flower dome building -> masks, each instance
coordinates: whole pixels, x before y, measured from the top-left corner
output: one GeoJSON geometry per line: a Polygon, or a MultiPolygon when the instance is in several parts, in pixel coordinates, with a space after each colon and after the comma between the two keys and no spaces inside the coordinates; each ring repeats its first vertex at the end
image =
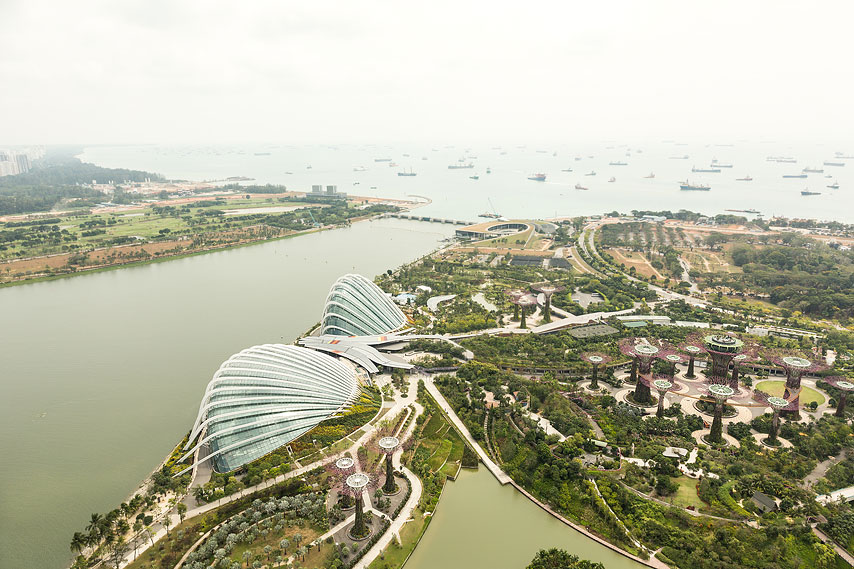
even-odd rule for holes
{"type": "Polygon", "coordinates": [[[407,322],[406,316],[383,290],[364,276],[356,274],[348,274],[339,278],[332,286],[326,300],[321,321],[321,334],[344,336],[369,336],[386,334],[401,329],[407,322]]]}
{"type": "Polygon", "coordinates": [[[267,344],[247,348],[232,356],[222,364],[207,386],[182,460],[201,450],[193,464],[183,471],[189,470],[210,459],[216,472],[228,472],[257,459],[293,441],[324,420],[345,410],[356,401],[361,391],[354,370],[334,357],[309,349],[291,345],[267,344]]]}

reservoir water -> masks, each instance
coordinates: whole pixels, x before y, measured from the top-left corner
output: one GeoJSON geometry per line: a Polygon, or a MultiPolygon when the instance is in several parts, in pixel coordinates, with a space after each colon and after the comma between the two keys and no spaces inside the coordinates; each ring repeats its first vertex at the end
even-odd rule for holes
{"type": "Polygon", "coordinates": [[[453,230],[453,226],[400,220],[358,222],[351,227],[193,257],[52,281],[0,289],[0,569],[61,569],[71,557],[68,545],[73,531],[83,530],[91,513],[108,511],[124,500],[186,433],[195,417],[204,387],[221,363],[232,354],[256,343],[291,342],[320,319],[323,301],[333,280],[350,271],[372,276],[415,259],[436,248],[453,230]]]}
{"type": "Polygon", "coordinates": [[[405,569],[463,568],[470,569],[519,569],[526,567],[539,549],[560,547],[580,557],[603,563],[606,569],[641,569],[642,565],[605,547],[575,531],[543,511],[511,486],[501,486],[485,468],[481,467],[475,472],[463,470],[457,480],[446,485],[434,518],[406,565],[405,569]]]}

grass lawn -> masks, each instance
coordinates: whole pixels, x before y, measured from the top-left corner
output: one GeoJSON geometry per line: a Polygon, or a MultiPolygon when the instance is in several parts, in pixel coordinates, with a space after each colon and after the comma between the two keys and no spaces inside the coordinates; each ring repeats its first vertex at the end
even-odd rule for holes
{"type": "Polygon", "coordinates": [[[417,508],[413,512],[413,520],[406,523],[401,530],[400,534],[401,542],[399,544],[394,540],[369,567],[369,569],[394,569],[400,567],[414,548],[420,537],[426,529],[432,517],[424,517],[423,512],[417,508]]]}
{"type": "MultiPolygon", "coordinates": [[[[782,397],[784,392],[785,381],[776,381],[768,380],[759,382],[755,385],[755,389],[758,389],[772,396],[782,397]]],[[[825,403],[825,397],[817,391],[802,385],[800,395],[800,401],[802,405],[809,404],[814,401],[819,405],[825,403]]]]}
{"type": "Polygon", "coordinates": [[[679,486],[677,492],[672,496],[665,498],[665,501],[671,501],[675,505],[684,508],[692,505],[698,512],[701,508],[705,508],[708,506],[698,497],[696,489],[698,481],[683,475],[673,479],[679,486]]]}

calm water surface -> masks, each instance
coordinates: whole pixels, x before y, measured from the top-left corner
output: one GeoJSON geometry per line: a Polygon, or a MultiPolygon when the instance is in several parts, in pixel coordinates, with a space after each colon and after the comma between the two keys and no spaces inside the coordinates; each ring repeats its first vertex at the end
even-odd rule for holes
{"type": "Polygon", "coordinates": [[[59,569],[71,558],[68,543],[73,532],[84,528],[91,512],[104,512],[117,506],[158,463],[192,424],[203,389],[221,362],[239,350],[257,343],[291,342],[321,318],[322,303],[332,282],[343,273],[356,272],[372,276],[428,253],[453,231],[452,226],[395,220],[356,223],[353,227],[172,261],[53,281],[0,289],[0,565],[2,569],[59,569]]]}
{"type": "Polygon", "coordinates": [[[520,569],[527,566],[538,550],[553,547],[560,547],[580,557],[603,563],[607,569],[639,569],[643,566],[585,537],[546,513],[510,486],[501,486],[487,470],[481,467],[475,472],[463,471],[457,481],[447,484],[433,520],[404,569],[464,568],[469,569],[520,569]]]}

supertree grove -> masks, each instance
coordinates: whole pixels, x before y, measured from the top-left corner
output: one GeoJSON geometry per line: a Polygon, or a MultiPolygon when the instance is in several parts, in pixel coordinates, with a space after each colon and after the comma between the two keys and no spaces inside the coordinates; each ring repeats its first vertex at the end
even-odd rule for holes
{"type": "Polygon", "coordinates": [[[663,359],[670,364],[667,375],[671,378],[675,377],[676,371],[676,365],[682,362],[683,358],[678,354],[672,353],[666,355],[663,359]]]}
{"type": "MultiPolygon", "coordinates": [[[[331,464],[330,470],[332,474],[336,475],[342,481],[355,471],[356,464],[354,459],[348,456],[343,456],[331,464]]],[[[350,493],[346,491],[341,491],[341,501],[340,505],[343,510],[346,510],[352,508],[352,497],[350,493]]]]}

